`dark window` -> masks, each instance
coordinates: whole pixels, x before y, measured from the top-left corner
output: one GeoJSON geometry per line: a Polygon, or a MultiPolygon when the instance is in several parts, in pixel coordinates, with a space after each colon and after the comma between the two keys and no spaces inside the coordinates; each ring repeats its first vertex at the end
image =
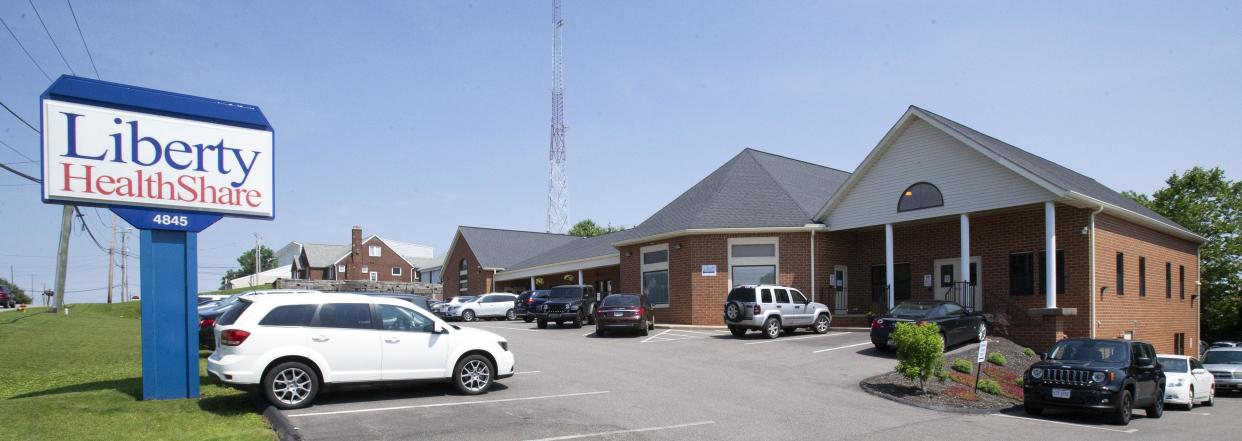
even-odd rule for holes
{"type": "Polygon", "coordinates": [[[901,212],[943,206],[943,198],[941,192],[932,184],[924,182],[920,182],[912,185],[903,192],[899,199],[897,211],[901,212]]]}
{"type": "Polygon", "coordinates": [[[408,309],[390,305],[382,304],[376,306],[380,316],[382,326],[384,330],[392,331],[415,332],[433,332],[434,326],[434,322],[430,319],[408,309]]]}
{"type": "Polygon", "coordinates": [[[790,290],[791,299],[793,303],[804,304],[808,303],[808,301],[804,295],[800,292],[796,290],[790,290]]]}
{"type": "Polygon", "coordinates": [[[773,299],[772,294],[770,289],[761,289],[761,303],[768,304],[773,303],[773,299]]]}
{"type": "Polygon", "coordinates": [[[1185,299],[1185,267],[1179,265],[1179,299],[1185,299]]]}
{"type": "Polygon", "coordinates": [[[940,265],[941,287],[951,287],[955,281],[953,279],[954,272],[953,269],[953,265],[950,264],[946,265],[940,265]]]}
{"type": "Polygon", "coordinates": [[[781,303],[786,304],[790,303],[790,298],[787,289],[775,289],[776,295],[777,303],[781,303]]]}
{"type": "Polygon", "coordinates": [[[264,326],[310,326],[315,310],[315,305],[285,305],[277,307],[272,310],[260,321],[259,325],[264,326]]]}
{"type": "Polygon", "coordinates": [[[755,298],[755,288],[744,287],[746,288],[736,288],[731,291],[730,292],[727,297],[727,301],[734,302],[734,301],[741,302],[754,302],[755,298]]]}
{"type": "Polygon", "coordinates": [[[248,301],[239,301],[230,307],[223,313],[221,315],[216,322],[217,325],[223,325],[225,326],[234,324],[244,311],[249,308],[252,303],[248,301]]]}
{"type": "Polygon", "coordinates": [[[1116,255],[1116,284],[1115,289],[1117,295],[1124,295],[1125,291],[1124,286],[1124,253],[1118,252],[1116,255]]]}
{"type": "Polygon", "coordinates": [[[374,329],[371,312],[369,304],[361,303],[329,303],[321,306],[318,319],[318,327],[337,328],[370,329],[374,329]]]}
{"type": "Polygon", "coordinates": [[[1010,295],[1032,295],[1034,292],[1034,278],[1033,253],[1017,253],[1009,255],[1009,261],[1010,295]]]}
{"type": "Polygon", "coordinates": [[[1174,333],[1174,353],[1178,355],[1184,355],[1185,351],[1185,333],[1174,333]]]}
{"type": "Polygon", "coordinates": [[[1172,298],[1172,263],[1165,262],[1165,298],[1172,298]]]}
{"type": "MultiPolygon", "coordinates": [[[[911,271],[909,263],[894,263],[894,298],[895,302],[900,302],[911,298],[911,271]]],[[[877,265],[872,267],[871,274],[873,301],[887,304],[886,277],[886,265],[877,265]]]]}
{"type": "MultiPolygon", "coordinates": [[[[1066,284],[1064,250],[1057,250],[1056,260],[1057,294],[1065,294],[1066,284]]],[[[1045,295],[1047,294],[1047,274],[1045,270],[1047,257],[1046,252],[1040,252],[1039,255],[1041,271],[1039,272],[1040,292],[1045,295]]]]}
{"type": "Polygon", "coordinates": [[[1138,267],[1139,283],[1139,296],[1144,297],[1146,294],[1146,276],[1145,261],[1145,257],[1139,257],[1138,267]]]}

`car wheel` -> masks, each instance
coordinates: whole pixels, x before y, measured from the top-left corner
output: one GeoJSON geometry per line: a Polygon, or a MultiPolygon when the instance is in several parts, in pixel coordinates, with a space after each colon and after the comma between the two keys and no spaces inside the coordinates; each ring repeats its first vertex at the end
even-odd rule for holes
{"type": "Polygon", "coordinates": [[[741,307],[739,303],[735,302],[731,302],[726,306],[725,313],[727,320],[736,322],[740,320],[742,315],[741,311],[741,307]]]}
{"type": "Polygon", "coordinates": [[[313,401],[319,390],[319,380],[315,371],[305,364],[300,362],[286,362],[278,365],[268,371],[263,380],[263,392],[267,400],[276,407],[280,409],[299,409],[307,406],[313,401]]]}
{"type": "Polygon", "coordinates": [[[596,323],[594,318],[594,314],[593,313],[589,313],[586,318],[586,323],[592,325],[596,323]]]}
{"type": "Polygon", "coordinates": [[[655,329],[655,325],[654,318],[652,318],[652,320],[648,322],[647,329],[649,330],[653,330],[655,329]]]}
{"type": "Polygon", "coordinates": [[[595,331],[595,335],[598,337],[603,337],[606,335],[607,331],[604,329],[597,326],[595,331]]]}
{"type": "Polygon", "coordinates": [[[734,337],[742,338],[747,332],[746,328],[736,327],[729,327],[729,330],[734,337]]]}
{"type": "Polygon", "coordinates": [[[506,320],[516,320],[516,315],[514,311],[515,310],[510,309],[506,312],[505,319],[506,320]]]}
{"type": "Polygon", "coordinates": [[[525,323],[530,323],[534,321],[534,318],[532,317],[524,317],[524,319],[523,319],[525,323]]]}
{"type": "Polygon", "coordinates": [[[1192,385],[1189,390],[1189,398],[1188,403],[1184,405],[1183,410],[1189,411],[1194,409],[1195,401],[1195,391],[1192,385]]]}
{"type": "Polygon", "coordinates": [[[1026,414],[1033,416],[1037,416],[1041,415],[1044,409],[1043,408],[1029,405],[1024,405],[1024,410],[1026,414]]]}
{"type": "Polygon", "coordinates": [[[642,327],[639,333],[640,333],[641,336],[647,336],[649,333],[650,325],[647,321],[643,320],[642,327]]]}
{"type": "Polygon", "coordinates": [[[1202,404],[1205,406],[1214,406],[1215,389],[1214,385],[1210,390],[1208,399],[1202,404]]]}
{"type": "Polygon", "coordinates": [[[491,387],[493,380],[493,374],[494,369],[490,361],[482,355],[475,354],[465,357],[458,362],[454,370],[454,384],[459,391],[468,395],[475,395],[484,393],[491,387]]]}
{"type": "Polygon", "coordinates": [[[987,328],[986,323],[981,322],[979,325],[976,336],[976,341],[979,342],[986,340],[987,336],[987,328]]]}
{"type": "Polygon", "coordinates": [[[572,325],[574,329],[581,328],[583,325],[583,319],[580,314],[572,320],[572,325]]]}
{"type": "MultiPolygon", "coordinates": [[[[1164,407],[1164,399],[1165,393],[1163,388],[1157,389],[1157,394],[1153,405],[1145,409],[1148,418],[1157,419],[1163,415],[1164,407]]],[[[1189,407],[1193,407],[1193,398],[1190,404],[1186,405],[1189,407]]]]}
{"type": "Polygon", "coordinates": [[[769,317],[764,323],[763,333],[765,338],[774,339],[778,337],[782,329],[780,320],[775,317],[769,317]]]}
{"type": "Polygon", "coordinates": [[[474,322],[477,318],[476,314],[471,310],[467,310],[462,312],[461,317],[464,322],[474,322]]]}
{"type": "Polygon", "coordinates": [[[1117,425],[1128,425],[1132,415],[1133,398],[1129,390],[1124,390],[1118,403],[1118,407],[1112,416],[1112,422],[1117,425]]]}
{"type": "Polygon", "coordinates": [[[547,328],[548,322],[545,320],[540,319],[537,323],[537,327],[540,329],[544,329],[547,328]]]}
{"type": "Polygon", "coordinates": [[[820,314],[814,322],[812,327],[812,331],[817,334],[824,334],[828,332],[830,325],[830,320],[826,314],[820,314]]]}

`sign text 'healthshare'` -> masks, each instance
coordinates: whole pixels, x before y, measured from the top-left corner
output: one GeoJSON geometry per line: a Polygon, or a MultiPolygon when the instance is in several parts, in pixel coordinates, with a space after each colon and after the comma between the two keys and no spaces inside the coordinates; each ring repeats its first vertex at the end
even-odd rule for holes
{"type": "Polygon", "coordinates": [[[43,100],[44,192],[46,199],[113,205],[125,205],[181,209],[271,218],[273,213],[272,132],[52,100],[43,100]]]}

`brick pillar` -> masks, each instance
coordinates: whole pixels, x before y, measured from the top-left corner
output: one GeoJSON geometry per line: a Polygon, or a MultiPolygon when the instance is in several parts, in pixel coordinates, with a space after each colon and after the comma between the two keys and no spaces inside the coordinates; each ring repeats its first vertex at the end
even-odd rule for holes
{"type": "Polygon", "coordinates": [[[351,230],[351,249],[350,254],[347,260],[348,264],[346,278],[346,280],[364,280],[368,277],[362,274],[361,269],[363,263],[362,244],[362,230],[360,226],[354,226],[351,230]]]}

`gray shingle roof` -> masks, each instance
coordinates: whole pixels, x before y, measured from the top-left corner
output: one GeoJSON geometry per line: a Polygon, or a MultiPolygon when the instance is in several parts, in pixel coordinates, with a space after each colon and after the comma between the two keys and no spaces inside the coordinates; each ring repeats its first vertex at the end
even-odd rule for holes
{"type": "Polygon", "coordinates": [[[523,231],[461,226],[459,232],[470,247],[482,267],[512,269],[514,264],[567,243],[581,238],[568,235],[523,231]]]}
{"type": "Polygon", "coordinates": [[[514,264],[511,269],[521,269],[610,255],[617,253],[617,249],[611,245],[616,242],[636,237],[633,228],[603,235],[572,241],[514,264]]]}
{"type": "Polygon", "coordinates": [[[308,266],[312,268],[324,268],[332,265],[341,258],[346,256],[350,251],[350,245],[303,244],[302,248],[307,257],[308,266]]]}
{"type": "Polygon", "coordinates": [[[980,132],[930,111],[915,106],[911,106],[942,124],[947,126],[1021,168],[1062,189],[1079,193],[1087,196],[1122,208],[1152,219],[1166,225],[1191,234],[1196,234],[1188,229],[1098,182],[1091,178],[1039,156],[980,132]]]}
{"type": "Polygon", "coordinates": [[[849,177],[850,173],[806,162],[747,148],[636,227],[628,231],[631,239],[689,229],[777,227],[802,226],[811,222],[816,213],[849,177]]]}

